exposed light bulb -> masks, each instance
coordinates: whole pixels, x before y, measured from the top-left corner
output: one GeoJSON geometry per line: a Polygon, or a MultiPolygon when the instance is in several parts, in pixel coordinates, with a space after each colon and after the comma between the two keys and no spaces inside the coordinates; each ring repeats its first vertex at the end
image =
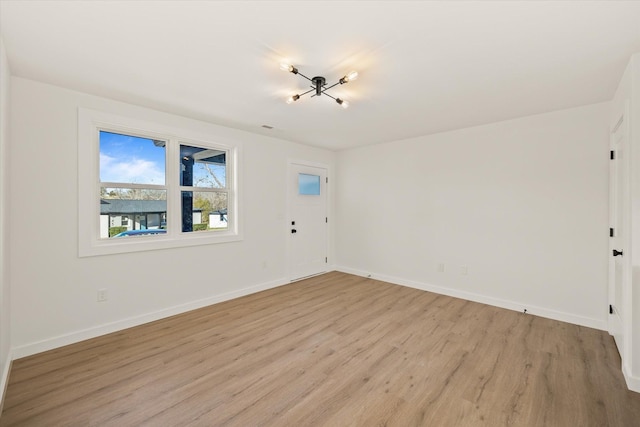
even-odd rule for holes
{"type": "Polygon", "coordinates": [[[301,96],[297,94],[292,96],[287,99],[286,103],[289,104],[293,103],[293,102],[298,100],[300,97],[301,96]]]}
{"type": "Polygon", "coordinates": [[[290,72],[296,74],[298,74],[298,69],[294,66],[290,64],[284,62],[280,64],[280,68],[281,70],[290,72]]]}
{"type": "Polygon", "coordinates": [[[346,81],[352,81],[358,78],[358,72],[356,71],[350,71],[346,76],[346,81]]]}
{"type": "Polygon", "coordinates": [[[340,84],[344,84],[356,79],[358,75],[359,74],[355,71],[351,71],[346,75],[342,77],[339,81],[340,84]]]}
{"type": "Polygon", "coordinates": [[[336,98],[336,102],[344,108],[348,108],[349,104],[348,102],[339,98],[336,98]]]}

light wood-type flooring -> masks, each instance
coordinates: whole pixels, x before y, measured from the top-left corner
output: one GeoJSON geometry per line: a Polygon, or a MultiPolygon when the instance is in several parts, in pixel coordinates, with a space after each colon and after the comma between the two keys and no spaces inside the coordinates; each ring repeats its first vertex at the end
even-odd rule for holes
{"type": "Polygon", "coordinates": [[[51,426],[514,426],[640,426],[640,394],[627,391],[620,369],[620,360],[611,337],[605,332],[342,273],[334,272],[18,360],[13,363],[0,425],[51,426]]]}

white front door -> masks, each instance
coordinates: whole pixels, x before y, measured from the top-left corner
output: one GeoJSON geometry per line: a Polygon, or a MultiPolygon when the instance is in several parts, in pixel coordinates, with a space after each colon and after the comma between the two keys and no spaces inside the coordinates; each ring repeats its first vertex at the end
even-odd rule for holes
{"type": "Polygon", "coordinates": [[[612,128],[610,139],[611,158],[610,165],[610,234],[609,257],[609,298],[610,310],[608,326],[610,332],[614,337],[618,349],[624,360],[625,342],[624,326],[626,313],[625,300],[627,292],[625,287],[630,285],[627,276],[629,266],[627,248],[627,236],[629,232],[625,218],[625,202],[628,198],[627,179],[629,161],[628,157],[628,119],[626,112],[621,114],[612,128]]]}
{"type": "Polygon", "coordinates": [[[289,201],[288,226],[287,230],[289,241],[289,279],[294,280],[322,273],[327,271],[328,233],[327,202],[327,169],[320,167],[296,163],[289,163],[289,201]]]}

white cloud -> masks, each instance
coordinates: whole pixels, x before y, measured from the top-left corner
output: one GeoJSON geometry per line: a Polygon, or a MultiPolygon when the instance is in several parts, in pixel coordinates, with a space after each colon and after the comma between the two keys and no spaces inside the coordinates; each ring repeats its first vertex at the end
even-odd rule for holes
{"type": "Polygon", "coordinates": [[[134,158],[127,162],[119,161],[115,158],[102,153],[100,155],[100,180],[103,182],[111,182],[128,183],[165,185],[165,180],[164,166],[147,160],[134,158]]]}

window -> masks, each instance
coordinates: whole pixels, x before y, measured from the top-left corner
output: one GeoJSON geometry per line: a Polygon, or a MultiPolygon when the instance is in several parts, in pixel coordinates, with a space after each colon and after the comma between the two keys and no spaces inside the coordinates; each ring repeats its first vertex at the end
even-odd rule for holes
{"type": "Polygon", "coordinates": [[[180,145],[180,178],[182,209],[182,232],[226,230],[227,226],[226,220],[228,204],[227,170],[226,166],[227,152],[219,149],[210,149],[188,145],[180,145]],[[212,214],[226,218],[224,222],[214,222],[210,220],[212,214]]]}
{"type": "Polygon", "coordinates": [[[241,239],[239,223],[239,181],[237,171],[240,147],[237,142],[223,141],[213,135],[195,134],[187,129],[178,129],[80,108],[79,117],[79,214],[80,256],[85,256],[234,241],[241,239]]]}
{"type": "Polygon", "coordinates": [[[160,215],[167,215],[167,191],[165,174],[166,152],[167,140],[156,140],[128,134],[99,130],[99,140],[100,216],[117,217],[115,221],[111,220],[111,226],[107,231],[101,227],[100,238],[117,238],[127,235],[122,233],[129,230],[161,229],[160,215]],[[129,219],[130,215],[134,219],[130,224],[129,219]]]}

